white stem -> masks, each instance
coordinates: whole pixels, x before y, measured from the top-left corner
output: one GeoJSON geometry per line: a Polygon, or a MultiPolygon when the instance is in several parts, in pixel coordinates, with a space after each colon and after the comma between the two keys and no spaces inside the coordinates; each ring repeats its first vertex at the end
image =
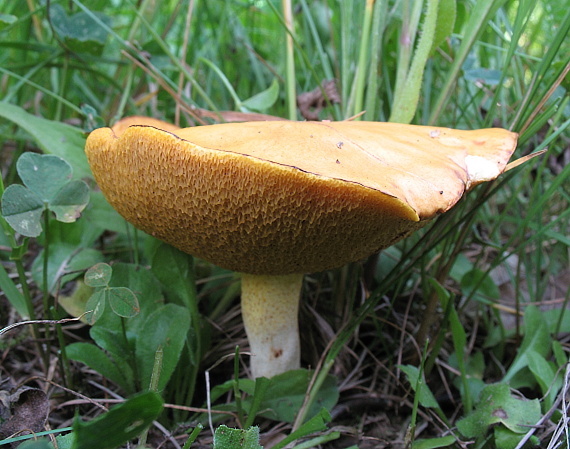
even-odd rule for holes
{"type": "Polygon", "coordinates": [[[243,319],[251,350],[251,369],[253,378],[262,377],[272,377],[277,374],[300,367],[300,347],[298,325],[298,307],[303,278],[303,274],[297,274],[277,276],[242,274],[242,290],[241,303],[243,319]]]}

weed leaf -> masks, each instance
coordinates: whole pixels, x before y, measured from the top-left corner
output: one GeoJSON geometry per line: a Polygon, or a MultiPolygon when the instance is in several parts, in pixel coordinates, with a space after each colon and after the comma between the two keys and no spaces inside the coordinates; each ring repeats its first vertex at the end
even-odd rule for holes
{"type": "Polygon", "coordinates": [[[6,188],[2,197],[2,214],[5,219],[15,231],[24,236],[29,237],[37,237],[42,233],[41,218],[44,208],[44,204],[40,197],[22,185],[14,184],[6,188]]]}
{"type": "Polygon", "coordinates": [[[240,105],[248,110],[253,110],[259,112],[264,112],[272,106],[277,101],[279,94],[279,85],[275,77],[270,87],[263,91],[241,102],[243,103],[240,105]]]}
{"type": "Polygon", "coordinates": [[[513,432],[520,434],[525,434],[529,428],[537,423],[541,416],[540,404],[538,400],[521,400],[511,395],[510,389],[507,384],[488,385],[481,393],[480,400],[473,413],[457,422],[457,426],[460,432],[467,438],[483,437],[487,432],[488,428],[494,425],[501,424],[513,432]]]}
{"type": "Polygon", "coordinates": [[[85,145],[85,136],[81,130],[61,122],[49,120],[29,114],[23,109],[17,106],[4,102],[0,102],[0,116],[18,125],[33,137],[36,143],[43,152],[61,157],[73,167],[73,172],[77,178],[93,178],[83,149],[85,145]]]}
{"type": "Polygon", "coordinates": [[[34,261],[32,265],[32,277],[40,286],[44,275],[47,275],[48,288],[50,292],[54,292],[59,288],[63,287],[66,283],[80,275],[82,271],[92,266],[103,259],[101,252],[93,248],[78,247],[70,243],[66,243],[59,241],[53,241],[50,246],[47,269],[47,274],[43,270],[43,263],[46,251],[42,250],[39,255],[34,261]]]}
{"type": "MultiPolygon", "coordinates": [[[[423,380],[419,394],[419,402],[423,407],[432,408],[438,408],[439,405],[433,394],[429,388],[423,380]]],[[[405,373],[409,383],[414,391],[418,382],[419,373],[419,369],[417,367],[409,365],[400,365],[399,368],[405,373]]]]}
{"type": "Polygon", "coordinates": [[[487,302],[491,299],[499,299],[500,295],[498,288],[487,272],[477,268],[475,268],[464,274],[461,280],[461,288],[464,295],[480,301],[487,302]]]}
{"type": "Polygon", "coordinates": [[[136,355],[139,375],[143,388],[149,388],[156,352],[160,346],[163,351],[163,359],[161,371],[161,377],[158,384],[158,390],[162,390],[165,386],[177,365],[182,349],[186,341],[191,322],[189,313],[187,309],[173,304],[168,304],[158,309],[147,317],[136,338],[136,355]]]}
{"type": "Polygon", "coordinates": [[[192,256],[189,255],[167,244],[161,244],[157,249],[152,260],[152,271],[163,287],[169,298],[175,298],[179,300],[181,304],[189,308],[192,306],[192,301],[195,301],[190,285],[192,281],[193,272],[192,267],[192,256]]]}
{"type": "Polygon", "coordinates": [[[545,320],[538,308],[534,306],[528,306],[525,312],[524,319],[524,337],[521,343],[517,356],[502,380],[509,383],[512,388],[519,388],[525,386],[534,386],[534,377],[528,374],[528,366],[529,362],[528,355],[531,351],[546,358],[551,346],[551,340],[545,320]]]}
{"type": "Polygon", "coordinates": [[[83,422],[77,417],[72,427],[76,438],[71,449],[113,449],[140,435],[159,415],[163,407],[163,401],[157,393],[151,392],[145,392],[129,399],[124,403],[113,408],[108,412],[89,422],[83,422]]]}
{"type": "Polygon", "coordinates": [[[456,438],[452,435],[447,435],[449,436],[431,438],[427,439],[420,439],[413,441],[412,445],[412,449],[434,449],[444,447],[452,447],[455,442],[456,442],[456,438]]]}
{"type": "Polygon", "coordinates": [[[124,390],[128,392],[132,391],[133,387],[125,375],[125,371],[111,360],[103,350],[92,344],[79,342],[70,344],[66,348],[67,355],[70,359],[83,363],[114,383],[118,385],[124,390]]]}
{"type": "MultiPolygon", "coordinates": [[[[279,421],[294,422],[298,411],[304,402],[312,372],[303,369],[286,372],[270,378],[268,387],[264,387],[264,397],[260,404],[252,399],[256,392],[256,381],[245,379],[239,381],[239,388],[250,396],[243,403],[248,407],[253,403],[257,409],[261,410],[260,416],[279,421]]],[[[309,418],[317,415],[321,409],[331,410],[338,401],[339,395],[336,378],[329,375],[319,390],[317,397],[307,416],[309,418]]]]}
{"type": "Polygon", "coordinates": [[[3,29],[8,27],[13,24],[18,20],[16,16],[9,14],[0,14],[0,30],[4,30],[3,29]]]}
{"type": "Polygon", "coordinates": [[[33,440],[29,440],[24,442],[17,447],[20,449],[53,449],[53,446],[48,439],[44,438],[40,438],[42,439],[33,440]]]}
{"type": "Polygon", "coordinates": [[[216,430],[214,435],[213,446],[214,449],[264,449],[259,443],[259,427],[251,427],[246,430],[230,428],[224,425],[220,425],[216,430]]]}
{"type": "Polygon", "coordinates": [[[80,53],[90,53],[96,55],[100,55],[106,42],[108,33],[106,29],[100,26],[93,17],[95,17],[109,27],[111,23],[110,18],[101,13],[93,12],[89,14],[82,12],[69,16],[60,4],[54,4],[50,9],[50,19],[55,32],[70,50],[80,53]]]}

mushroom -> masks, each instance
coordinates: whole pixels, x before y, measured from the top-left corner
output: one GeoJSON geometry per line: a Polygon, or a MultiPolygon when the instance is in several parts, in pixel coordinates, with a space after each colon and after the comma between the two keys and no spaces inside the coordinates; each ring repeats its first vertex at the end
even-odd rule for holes
{"type": "Polygon", "coordinates": [[[393,244],[453,207],[465,192],[482,182],[492,180],[502,173],[516,146],[517,135],[502,129],[463,131],[444,128],[373,122],[245,122],[176,129],[138,118],[139,125],[96,129],[87,138],[86,153],[96,180],[110,204],[126,219],[140,229],[182,250],[222,267],[241,273],[243,318],[251,350],[252,377],[269,377],[300,366],[300,350],[297,313],[303,274],[331,269],[366,257],[393,244]]]}

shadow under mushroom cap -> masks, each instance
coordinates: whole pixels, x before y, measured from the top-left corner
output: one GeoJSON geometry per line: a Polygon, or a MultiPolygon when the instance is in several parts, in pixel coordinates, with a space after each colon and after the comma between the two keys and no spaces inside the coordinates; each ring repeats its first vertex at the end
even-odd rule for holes
{"type": "Polygon", "coordinates": [[[87,140],[86,152],[96,180],[111,205],[135,226],[180,249],[228,269],[255,274],[283,274],[321,271],[360,259],[405,237],[435,216],[450,209],[471,186],[492,179],[502,173],[516,145],[516,134],[500,129],[462,131],[440,128],[370,122],[251,122],[207,126],[166,131],[148,126],[105,128],[94,131],[87,140]]]}

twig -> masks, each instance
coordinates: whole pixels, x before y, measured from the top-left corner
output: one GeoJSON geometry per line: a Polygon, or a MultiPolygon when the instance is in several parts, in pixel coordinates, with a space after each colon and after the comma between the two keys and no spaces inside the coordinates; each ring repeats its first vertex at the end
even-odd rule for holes
{"type": "Polygon", "coordinates": [[[40,324],[63,324],[69,322],[76,321],[80,321],[83,316],[92,311],[87,311],[78,317],[74,318],[69,318],[58,320],[29,320],[17,322],[10,325],[0,330],[0,336],[9,331],[17,327],[24,325],[33,324],[31,325],[40,324]]]}

